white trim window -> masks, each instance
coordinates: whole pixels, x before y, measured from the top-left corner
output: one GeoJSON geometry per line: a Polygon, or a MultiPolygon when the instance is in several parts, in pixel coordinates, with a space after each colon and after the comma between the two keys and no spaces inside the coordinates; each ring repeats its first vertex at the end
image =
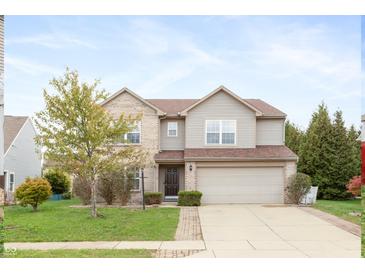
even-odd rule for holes
{"type": "Polygon", "coordinates": [[[178,123],[176,122],[168,122],[167,127],[167,136],[170,137],[177,137],[178,135],[178,123]]]}
{"type": "Polygon", "coordinates": [[[125,134],[124,139],[125,139],[127,143],[134,144],[140,144],[141,142],[141,121],[137,122],[135,127],[130,132],[125,134]]]}
{"type": "Polygon", "coordinates": [[[136,168],[135,173],[133,185],[132,190],[136,191],[140,190],[141,182],[141,177],[142,177],[141,173],[141,169],[136,168]]]}
{"type": "Polygon", "coordinates": [[[218,120],[207,120],[206,123],[206,144],[220,144],[220,121],[218,120]]]}
{"type": "Polygon", "coordinates": [[[10,172],[9,175],[9,190],[10,192],[14,192],[15,190],[15,174],[14,172],[10,172]]]}
{"type": "Polygon", "coordinates": [[[206,120],[206,144],[209,145],[235,145],[236,143],[236,120],[206,120]]]}

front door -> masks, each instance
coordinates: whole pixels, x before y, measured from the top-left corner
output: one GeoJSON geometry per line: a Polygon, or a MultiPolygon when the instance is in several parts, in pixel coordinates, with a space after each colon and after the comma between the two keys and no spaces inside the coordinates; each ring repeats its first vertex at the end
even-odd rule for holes
{"type": "Polygon", "coordinates": [[[178,195],[179,187],[179,183],[178,168],[176,167],[167,167],[166,169],[165,192],[165,196],[176,196],[178,195]]]}

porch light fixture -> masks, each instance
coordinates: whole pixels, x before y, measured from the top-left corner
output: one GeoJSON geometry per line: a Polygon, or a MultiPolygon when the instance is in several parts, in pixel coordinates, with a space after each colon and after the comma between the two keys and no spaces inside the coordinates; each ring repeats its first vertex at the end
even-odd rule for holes
{"type": "Polygon", "coordinates": [[[192,164],[190,164],[189,166],[189,170],[191,173],[192,169],[192,164]]]}

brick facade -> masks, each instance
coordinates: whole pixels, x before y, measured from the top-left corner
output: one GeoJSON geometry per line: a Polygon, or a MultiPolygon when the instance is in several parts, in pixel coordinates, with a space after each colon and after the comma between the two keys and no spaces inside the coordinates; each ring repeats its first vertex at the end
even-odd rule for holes
{"type": "Polygon", "coordinates": [[[297,173],[297,163],[294,161],[287,161],[284,167],[284,203],[290,203],[290,202],[287,196],[287,192],[286,189],[289,183],[289,177],[297,173]]]}
{"type": "Polygon", "coordinates": [[[197,170],[196,163],[194,162],[186,162],[185,165],[185,189],[188,190],[196,190],[197,188],[197,170]],[[192,169],[190,172],[190,165],[192,169]]]}
{"type": "MultiPolygon", "coordinates": [[[[127,92],[123,92],[112,100],[106,103],[103,107],[112,114],[113,117],[117,119],[122,113],[129,115],[129,114],[133,115],[142,114],[141,127],[141,144],[135,146],[139,146],[148,152],[149,157],[147,166],[144,170],[145,178],[145,191],[156,191],[158,184],[158,167],[154,162],[154,156],[159,150],[159,117],[155,110],[127,92]]],[[[133,191],[131,202],[136,203],[141,200],[141,195],[140,191],[133,191]]]]}

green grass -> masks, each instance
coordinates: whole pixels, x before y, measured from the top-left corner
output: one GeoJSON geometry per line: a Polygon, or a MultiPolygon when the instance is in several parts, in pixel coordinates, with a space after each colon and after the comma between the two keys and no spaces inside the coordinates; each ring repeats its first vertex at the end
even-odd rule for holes
{"type": "Polygon", "coordinates": [[[97,210],[104,217],[94,218],[90,217],[90,208],[69,208],[70,205],[80,204],[78,200],[48,201],[41,205],[36,213],[30,207],[10,206],[5,208],[5,242],[43,242],[66,241],[111,241],[160,240],[173,240],[177,226],[179,217],[179,208],[148,208],[144,211],[139,209],[115,208],[101,208],[97,210]]]}
{"type": "Polygon", "coordinates": [[[362,212],[361,200],[356,200],[335,201],[329,200],[318,200],[313,207],[323,211],[339,217],[343,219],[360,225],[361,219],[360,217],[354,216],[349,215],[349,213],[354,211],[357,212],[362,212]]]}
{"type": "Polygon", "coordinates": [[[148,250],[141,250],[137,249],[133,250],[99,249],[82,249],[80,250],[19,250],[12,252],[8,252],[4,254],[3,258],[152,258],[152,251],[148,250]]]}

